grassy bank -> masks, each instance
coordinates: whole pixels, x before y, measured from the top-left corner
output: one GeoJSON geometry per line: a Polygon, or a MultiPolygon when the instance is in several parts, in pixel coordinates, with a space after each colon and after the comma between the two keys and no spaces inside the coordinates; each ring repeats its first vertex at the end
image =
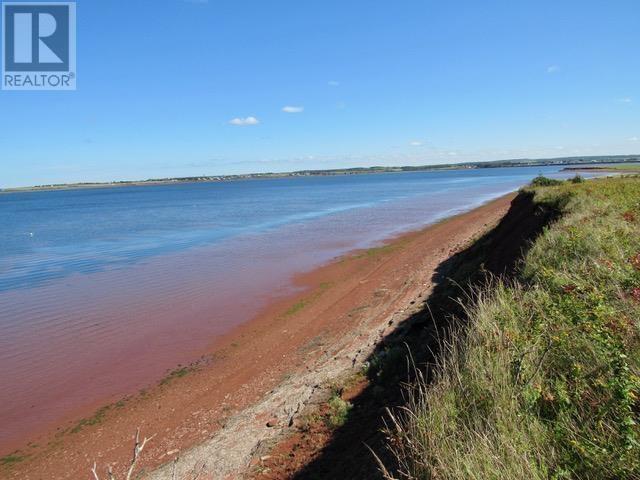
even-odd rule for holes
{"type": "Polygon", "coordinates": [[[532,187],[536,204],[561,216],[539,236],[519,266],[515,278],[507,283],[497,279],[489,286],[473,293],[466,306],[468,319],[445,347],[433,382],[415,381],[407,408],[396,412],[390,427],[390,445],[401,467],[396,477],[422,479],[509,479],[586,478],[601,479],[640,478],[640,378],[640,176],[532,187]]]}

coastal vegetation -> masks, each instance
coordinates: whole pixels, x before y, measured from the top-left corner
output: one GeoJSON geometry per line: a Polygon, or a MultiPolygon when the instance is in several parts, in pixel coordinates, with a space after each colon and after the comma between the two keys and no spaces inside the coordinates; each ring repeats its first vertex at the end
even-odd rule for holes
{"type": "Polygon", "coordinates": [[[159,385],[165,385],[169,384],[172,380],[183,377],[196,370],[198,366],[194,365],[184,366],[180,366],[170,371],[165,377],[160,380],[159,385]]]}
{"type": "Polygon", "coordinates": [[[321,296],[324,292],[332,287],[332,282],[321,282],[318,286],[310,295],[306,297],[301,299],[292,305],[284,312],[284,316],[290,316],[294,315],[302,310],[311,304],[321,296]]]}
{"type": "Polygon", "coordinates": [[[23,461],[25,457],[17,454],[9,454],[11,455],[7,455],[0,458],[0,464],[3,465],[10,465],[23,461]]]}
{"type": "Polygon", "coordinates": [[[544,187],[560,185],[562,184],[562,180],[552,179],[547,177],[541,176],[537,176],[532,180],[531,185],[531,186],[536,187],[544,187]]]}
{"type": "Polygon", "coordinates": [[[343,426],[347,419],[352,406],[349,402],[344,400],[341,395],[340,391],[334,391],[327,403],[329,410],[327,420],[330,427],[335,428],[343,426]]]}
{"type": "Polygon", "coordinates": [[[527,479],[640,479],[640,256],[640,176],[627,176],[600,180],[555,182],[539,178],[520,195],[530,195],[538,212],[552,212],[556,221],[547,226],[531,245],[510,278],[489,277],[482,287],[474,287],[464,301],[460,319],[441,343],[436,363],[425,377],[417,366],[404,407],[393,411],[387,428],[388,445],[394,456],[386,478],[419,479],[481,479],[492,478],[527,479]]]}

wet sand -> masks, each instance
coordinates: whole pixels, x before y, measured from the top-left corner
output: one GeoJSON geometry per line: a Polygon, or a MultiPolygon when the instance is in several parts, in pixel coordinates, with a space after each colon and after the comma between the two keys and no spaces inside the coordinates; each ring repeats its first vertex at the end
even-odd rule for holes
{"type": "MultiPolygon", "coordinates": [[[[0,478],[32,479],[49,478],[74,479],[88,477],[94,460],[103,465],[112,464],[116,472],[121,472],[129,458],[133,433],[138,425],[146,435],[157,435],[146,449],[140,466],[148,471],[173,459],[177,454],[197,445],[201,445],[184,457],[192,459],[206,454],[208,466],[220,475],[237,473],[250,457],[257,439],[277,434],[287,411],[291,409],[290,400],[304,397],[319,383],[352,368],[375,342],[393,328],[395,317],[411,309],[411,304],[429,292],[432,273],[438,264],[494,223],[506,212],[513,195],[508,195],[474,210],[412,233],[391,240],[381,247],[355,252],[294,279],[299,292],[273,301],[262,309],[251,321],[218,338],[197,363],[176,370],[157,386],[88,414],[86,409],[70,412],[63,424],[48,428],[13,455],[11,463],[0,466],[0,478]],[[218,458],[205,448],[213,443],[217,448],[218,458]],[[232,432],[221,447],[220,440],[226,432],[232,432]]],[[[245,303],[250,304],[256,300],[248,295],[245,303]]],[[[103,405],[96,401],[92,412],[103,405]]],[[[127,362],[126,354],[119,361],[127,362]]]]}

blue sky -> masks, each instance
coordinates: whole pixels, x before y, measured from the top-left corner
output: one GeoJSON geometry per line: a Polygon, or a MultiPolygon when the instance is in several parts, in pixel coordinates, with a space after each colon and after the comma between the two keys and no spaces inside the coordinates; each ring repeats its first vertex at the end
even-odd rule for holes
{"type": "Polygon", "coordinates": [[[0,187],[63,182],[98,181],[356,166],[443,163],[511,158],[630,153],[640,153],[640,4],[637,0],[433,1],[280,1],[208,0],[109,1],[81,0],[77,1],[78,30],[78,90],[73,92],[0,92],[0,187]]]}

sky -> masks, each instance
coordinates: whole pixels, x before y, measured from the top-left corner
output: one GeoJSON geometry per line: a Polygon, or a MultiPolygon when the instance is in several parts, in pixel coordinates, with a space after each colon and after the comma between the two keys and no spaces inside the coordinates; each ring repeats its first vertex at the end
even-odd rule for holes
{"type": "Polygon", "coordinates": [[[640,153],[640,3],[636,0],[524,0],[520,1],[342,0],[303,1],[275,0],[77,0],[77,90],[69,92],[0,91],[0,187],[87,181],[104,181],[379,165],[413,165],[502,159],[640,153]]]}

